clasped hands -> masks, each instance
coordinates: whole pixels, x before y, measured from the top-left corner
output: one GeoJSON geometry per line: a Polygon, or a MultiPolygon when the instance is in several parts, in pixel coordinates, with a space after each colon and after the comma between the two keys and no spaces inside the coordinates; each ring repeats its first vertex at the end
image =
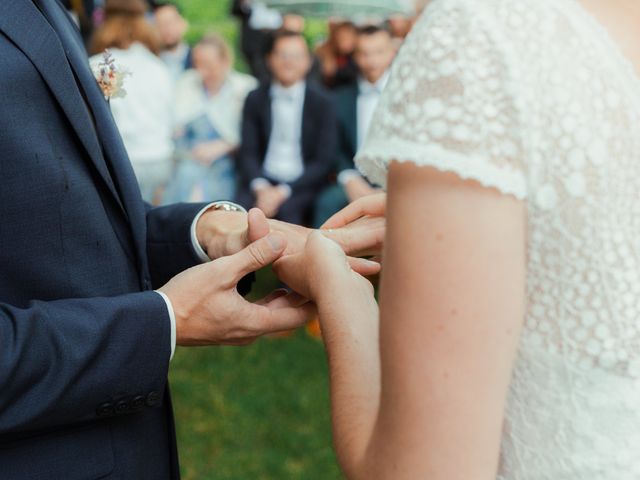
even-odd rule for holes
{"type": "Polygon", "coordinates": [[[315,315],[315,302],[331,289],[344,288],[348,282],[356,286],[361,282],[369,283],[361,276],[375,275],[380,269],[379,263],[359,258],[361,256],[379,255],[385,235],[384,194],[365,197],[351,205],[328,221],[322,233],[302,227],[267,219],[260,210],[254,209],[247,214],[233,212],[211,211],[204,214],[197,224],[197,239],[213,261],[187,270],[176,276],[160,289],[171,301],[176,319],[176,341],[179,346],[222,345],[247,345],[266,334],[293,329],[303,325],[315,315]],[[295,291],[278,290],[254,303],[248,302],[235,290],[240,278],[271,264],[282,281],[295,291]]]}

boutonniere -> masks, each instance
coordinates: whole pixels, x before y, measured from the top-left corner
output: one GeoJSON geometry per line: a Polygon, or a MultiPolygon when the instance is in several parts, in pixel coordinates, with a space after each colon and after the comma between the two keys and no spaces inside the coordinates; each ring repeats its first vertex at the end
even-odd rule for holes
{"type": "Polygon", "coordinates": [[[131,74],[130,72],[117,66],[112,54],[108,49],[103,54],[102,61],[92,65],[92,70],[98,84],[106,100],[108,101],[113,98],[122,98],[126,96],[127,92],[123,87],[125,77],[131,74]]]}

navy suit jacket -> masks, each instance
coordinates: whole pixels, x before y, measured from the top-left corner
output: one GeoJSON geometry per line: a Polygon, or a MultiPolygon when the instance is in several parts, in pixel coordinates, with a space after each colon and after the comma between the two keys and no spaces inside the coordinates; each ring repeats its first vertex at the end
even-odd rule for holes
{"type": "Polygon", "coordinates": [[[359,92],[358,84],[354,84],[341,88],[336,91],[336,102],[338,133],[336,168],[338,173],[348,169],[355,169],[354,160],[358,147],[357,143],[358,139],[358,122],[357,107],[359,92]]]}
{"type": "MultiPolygon", "coordinates": [[[[331,170],[336,146],[336,120],[333,98],[328,94],[308,81],[304,99],[302,126],[302,154],[304,165],[304,174],[290,185],[293,197],[303,193],[307,194],[316,192],[327,183],[328,175],[331,170]]],[[[238,170],[241,182],[241,202],[250,206],[252,202],[247,202],[247,196],[251,197],[250,184],[255,178],[264,177],[263,168],[271,133],[272,123],[270,84],[265,84],[249,94],[244,107],[242,125],[242,140],[238,155],[238,170]]]]}
{"type": "Polygon", "coordinates": [[[191,222],[202,205],[182,205],[152,209],[143,203],[128,158],[106,102],[91,74],[78,32],[56,0],[9,0],[0,2],[0,479],[162,479],[179,477],[172,412],[166,381],[170,354],[170,321],[164,300],[153,290],[177,273],[198,263],[188,235],[191,222]]]}

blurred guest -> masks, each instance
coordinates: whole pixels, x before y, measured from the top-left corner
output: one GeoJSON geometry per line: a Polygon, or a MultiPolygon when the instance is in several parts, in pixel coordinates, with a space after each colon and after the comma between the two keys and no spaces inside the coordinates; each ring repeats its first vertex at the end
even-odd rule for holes
{"type": "Polygon", "coordinates": [[[187,71],[177,83],[175,109],[177,128],[176,141],[179,160],[176,172],[164,198],[167,203],[190,201],[199,201],[234,198],[236,191],[236,179],[233,154],[239,144],[240,136],[241,113],[247,94],[257,87],[257,82],[253,77],[232,71],[233,59],[231,48],[218,34],[208,34],[193,47],[193,61],[195,69],[187,71]]]}
{"type": "Polygon", "coordinates": [[[327,40],[316,49],[316,56],[320,63],[321,78],[324,85],[329,88],[336,88],[354,83],[357,77],[357,68],[353,56],[357,35],[357,28],[353,23],[344,21],[331,21],[329,25],[329,36],[327,40]]]}
{"type": "Polygon", "coordinates": [[[230,13],[240,19],[241,24],[240,41],[240,49],[251,72],[260,82],[268,82],[270,77],[268,68],[265,60],[265,56],[270,37],[274,31],[283,27],[283,19],[279,12],[267,8],[262,2],[250,0],[233,0],[230,13]]]}
{"type": "Polygon", "coordinates": [[[390,17],[387,21],[388,28],[394,41],[397,51],[404,41],[404,40],[412,28],[414,20],[413,17],[406,15],[398,14],[390,17]]]}
{"type": "Polygon", "coordinates": [[[95,7],[94,0],[62,0],[62,3],[71,15],[80,29],[85,45],[89,42],[92,35],[94,26],[93,23],[93,16],[95,7]]]}
{"type": "Polygon", "coordinates": [[[189,46],[184,39],[185,34],[188,29],[188,23],[182,15],[180,9],[176,4],[164,2],[160,2],[156,6],[154,10],[155,23],[160,35],[161,47],[160,57],[165,63],[169,69],[173,81],[176,82],[186,70],[192,68],[192,54],[189,46]]]}
{"type": "Polygon", "coordinates": [[[304,81],[312,61],[305,39],[300,33],[281,31],[274,35],[268,53],[268,63],[274,80],[252,92],[247,99],[243,112],[242,137],[238,160],[238,167],[241,179],[241,187],[238,197],[239,204],[260,207],[268,216],[298,224],[307,224],[309,211],[317,194],[325,184],[331,168],[336,145],[336,122],[332,98],[320,89],[304,81]]]}
{"type": "Polygon", "coordinates": [[[95,33],[90,50],[96,55],[90,60],[95,64],[102,61],[102,52],[109,49],[118,67],[129,72],[124,84],[127,95],[123,98],[113,98],[110,103],[112,112],[125,144],[145,200],[153,202],[170,177],[173,147],[172,138],[172,84],[166,66],[157,56],[160,46],[156,29],[144,18],[148,7],[144,0],[107,0],[105,4],[105,22],[95,33]]]}
{"type": "Polygon", "coordinates": [[[389,69],[396,52],[393,39],[389,31],[377,26],[367,26],[359,29],[354,57],[360,73],[356,84],[342,88],[336,92],[336,104],[338,120],[338,144],[336,165],[337,183],[328,187],[318,198],[314,219],[314,225],[319,227],[332,215],[343,208],[349,203],[378,191],[356,170],[353,160],[358,149],[364,140],[382,91],[386,85],[389,75],[389,69]]]}
{"type": "Polygon", "coordinates": [[[305,28],[306,22],[304,17],[300,15],[290,13],[286,14],[282,17],[282,29],[293,32],[303,33],[305,28]]]}

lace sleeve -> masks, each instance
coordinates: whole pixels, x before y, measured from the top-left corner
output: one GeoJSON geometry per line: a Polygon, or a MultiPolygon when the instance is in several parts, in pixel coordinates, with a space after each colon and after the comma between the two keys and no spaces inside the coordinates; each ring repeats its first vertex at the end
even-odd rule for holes
{"type": "Polygon", "coordinates": [[[453,172],[466,179],[471,179],[522,199],[527,196],[519,111],[502,49],[505,45],[495,41],[496,32],[482,24],[487,19],[472,10],[476,0],[436,0],[415,26],[394,63],[391,79],[378,107],[367,138],[356,160],[360,170],[375,183],[385,186],[388,165],[392,160],[405,161],[453,172]]]}

